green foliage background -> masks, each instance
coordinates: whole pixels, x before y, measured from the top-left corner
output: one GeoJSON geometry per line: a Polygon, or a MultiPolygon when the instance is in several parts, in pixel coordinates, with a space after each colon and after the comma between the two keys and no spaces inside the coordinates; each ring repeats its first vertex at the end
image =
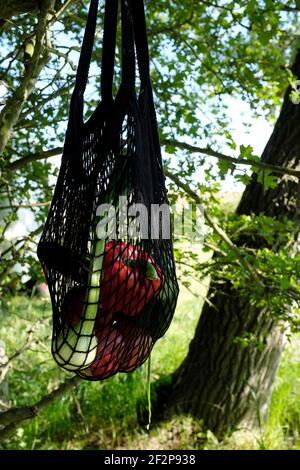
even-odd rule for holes
{"type": "MultiPolygon", "coordinates": [[[[237,146],[232,136],[232,126],[228,99],[235,98],[248,103],[254,117],[262,116],[274,123],[286,88],[294,79],[290,68],[300,43],[299,11],[294,0],[206,1],[146,0],[151,60],[151,68],[160,133],[164,149],[164,163],[166,168],[200,196],[206,211],[235,242],[242,233],[252,240],[262,239],[265,248],[241,247],[241,254],[260,275],[272,295],[268,296],[251,282],[251,276],[217,231],[208,230],[204,246],[188,249],[178,243],[175,250],[183,292],[174,322],[166,338],[160,341],[153,358],[153,382],[168,382],[170,375],[185,357],[202,305],[203,288],[197,289],[213,273],[219,282],[229,281],[258,305],[265,303],[281,322],[289,322],[292,330],[298,330],[298,314],[300,263],[299,253],[292,257],[289,251],[299,227],[290,220],[277,220],[263,215],[238,217],[231,211],[224,211],[220,195],[221,182],[231,173],[237,181],[248,184],[250,176],[243,166],[209,158],[201,149],[211,149],[244,159],[261,161],[250,145],[237,146]],[[195,154],[177,145],[178,141],[197,146],[200,150],[195,154]],[[211,261],[212,250],[222,254],[211,261]],[[200,180],[196,172],[204,168],[204,176],[200,180]],[[191,294],[196,285],[196,295],[191,294]]],[[[10,405],[17,406],[34,402],[57,386],[65,377],[50,358],[49,336],[51,329],[50,303],[17,296],[24,283],[19,272],[43,279],[35,254],[37,241],[52,195],[58,170],[49,160],[49,151],[57,155],[63,144],[68,114],[68,109],[89,2],[85,0],[73,0],[52,27],[51,41],[42,47],[49,57],[33,92],[24,103],[19,120],[0,159],[0,243],[1,337],[5,340],[9,356],[15,353],[26,339],[29,329],[34,328],[34,341],[24,355],[17,358],[10,372],[10,405]],[[22,206],[29,207],[36,225],[32,233],[12,240],[6,235],[16,221],[22,206]],[[21,271],[14,270],[17,261],[21,271]]],[[[161,445],[158,437],[182,448],[221,448],[214,435],[202,432],[201,424],[188,418],[168,423],[160,430],[154,426],[149,436],[142,424],[138,436],[133,430],[139,420],[143,421],[145,410],[145,373],[143,369],[130,375],[119,375],[104,383],[82,384],[71,394],[45,410],[41,416],[17,431],[15,437],[3,448],[76,448],[145,445],[145,441],[153,438],[157,445],[161,445]]],[[[276,385],[268,423],[259,436],[248,436],[226,442],[221,446],[288,447],[299,447],[298,363],[294,361],[299,337],[295,336],[285,355],[276,385]]],[[[1,30],[0,82],[5,92],[1,97],[0,110],[3,110],[25,75],[23,50],[26,42],[34,33],[37,21],[37,11],[13,17],[1,30]]],[[[102,24],[102,4],[86,99],[85,116],[87,117],[99,100],[102,24]]],[[[278,178],[252,166],[266,192],[278,183],[278,178]]],[[[168,180],[171,203],[186,195],[184,190],[168,180]]],[[[236,339],[246,346],[253,340],[260,348],[259,338],[246,336],[236,339]]],[[[117,59],[116,88],[119,82],[120,63],[117,59]]]]}

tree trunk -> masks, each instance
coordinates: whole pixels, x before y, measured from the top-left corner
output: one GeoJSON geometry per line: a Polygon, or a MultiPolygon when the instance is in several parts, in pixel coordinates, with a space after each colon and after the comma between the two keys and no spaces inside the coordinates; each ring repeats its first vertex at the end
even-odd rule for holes
{"type": "MultiPolygon", "coordinates": [[[[285,332],[278,325],[266,307],[260,309],[250,304],[249,299],[236,290],[228,283],[222,286],[221,292],[212,280],[209,295],[215,307],[206,302],[186,358],[174,375],[172,390],[167,402],[167,414],[178,412],[187,412],[203,420],[204,424],[219,436],[242,425],[253,426],[265,416],[285,341],[285,332]],[[262,349],[254,345],[244,347],[234,339],[241,336],[246,332],[252,334],[257,341],[265,345],[262,349]]],[[[238,214],[262,213],[279,218],[288,217],[294,221],[299,219],[299,205],[297,198],[299,184],[296,178],[289,176],[284,176],[277,187],[264,193],[262,185],[258,183],[254,174],[251,183],[247,186],[237,210],[238,214]]],[[[287,90],[281,112],[271,137],[261,157],[264,162],[299,169],[300,153],[300,105],[294,105],[289,99],[290,90],[287,90]]],[[[299,50],[293,67],[296,75],[300,78],[300,52],[299,50]]]]}

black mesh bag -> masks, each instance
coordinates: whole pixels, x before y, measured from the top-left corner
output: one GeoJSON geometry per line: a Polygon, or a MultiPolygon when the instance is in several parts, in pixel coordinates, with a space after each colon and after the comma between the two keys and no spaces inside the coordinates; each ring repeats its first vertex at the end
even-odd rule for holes
{"type": "Polygon", "coordinates": [[[89,380],[104,379],[117,373],[134,371],[148,358],[154,344],[165,333],[171,322],[177,302],[178,292],[171,236],[170,219],[149,70],[149,60],[143,0],[106,0],[105,10],[101,83],[101,101],[87,121],[83,120],[84,93],[87,82],[97,20],[98,0],[91,1],[75,85],[70,106],[69,119],[60,171],[52,203],[38,247],[38,253],[49,287],[53,310],[52,355],[61,367],[89,380]],[[122,36],[122,63],[121,84],[115,97],[113,93],[114,60],[119,16],[121,16],[122,36]],[[138,71],[140,90],[136,93],[136,71],[138,71]],[[120,3],[121,15],[117,14],[120,3]]]}

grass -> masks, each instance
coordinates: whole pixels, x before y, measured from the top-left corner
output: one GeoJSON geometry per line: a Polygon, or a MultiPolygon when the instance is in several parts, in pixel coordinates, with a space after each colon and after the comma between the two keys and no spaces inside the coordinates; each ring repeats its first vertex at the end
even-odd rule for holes
{"type": "MultiPolygon", "coordinates": [[[[284,353],[272,398],[269,416],[260,435],[249,431],[238,431],[220,443],[211,432],[204,432],[200,422],[188,416],[181,416],[150,428],[150,432],[139,422],[140,410],[146,410],[146,396],[147,366],[143,367],[131,374],[119,374],[108,380],[92,383],[83,381],[76,389],[45,409],[39,416],[18,429],[13,437],[2,445],[2,449],[154,449],[160,450],[199,449],[300,449],[300,370],[299,351],[300,335],[294,335],[284,353]]],[[[9,357],[26,343],[28,336],[32,335],[32,341],[26,350],[14,360],[14,365],[9,372],[9,406],[13,407],[32,404],[54,389],[68,377],[73,376],[59,369],[50,354],[51,322],[50,301],[19,296],[9,300],[2,299],[0,306],[0,336],[5,343],[7,353],[9,357]]],[[[151,377],[152,383],[158,380],[167,380],[186,356],[189,343],[193,336],[207,288],[191,278],[187,288],[182,285],[177,309],[172,324],[164,338],[159,340],[153,351],[151,377]]],[[[181,272],[180,278],[188,276],[181,272]]]]}
{"type": "MultiPolygon", "coordinates": [[[[106,381],[93,383],[83,382],[70,393],[47,408],[35,419],[18,429],[12,439],[3,445],[3,449],[168,449],[259,449],[263,446],[268,449],[300,449],[300,392],[299,335],[295,335],[285,351],[274,390],[269,416],[262,435],[247,431],[239,431],[220,443],[211,432],[203,432],[200,422],[188,416],[181,416],[159,425],[154,425],[147,433],[146,426],[139,426],[138,413],[139,406],[146,407],[146,366],[131,374],[120,374],[106,381]]],[[[8,355],[12,354],[25,340],[33,320],[39,319],[34,335],[35,341],[25,353],[17,359],[9,375],[9,397],[11,407],[31,404],[55,388],[69,375],[60,370],[54,363],[50,354],[50,307],[48,302],[17,297],[2,308],[1,335],[5,340],[8,355]]],[[[153,353],[152,381],[168,376],[180,363],[185,355],[199,315],[199,304],[187,290],[183,288],[174,320],[165,338],[159,341],[153,353]]]]}
{"type": "MultiPolygon", "coordinates": [[[[102,382],[82,382],[76,389],[41,412],[38,417],[19,428],[13,437],[2,446],[3,449],[53,449],[114,448],[124,445],[135,447],[133,430],[137,428],[139,420],[139,408],[146,409],[147,365],[130,374],[118,374],[110,379],[102,382]]],[[[34,339],[24,353],[14,360],[14,364],[9,373],[9,406],[13,407],[32,404],[53,390],[67,378],[73,376],[59,369],[50,354],[51,330],[51,307],[48,300],[30,299],[24,295],[7,300],[2,300],[0,315],[0,336],[5,342],[6,354],[10,357],[26,343],[29,334],[34,339]]],[[[193,281],[193,290],[182,287],[177,309],[171,326],[165,336],[158,341],[151,357],[151,382],[164,377],[165,381],[182,361],[187,353],[188,345],[193,336],[200,313],[206,288],[198,282],[193,281]]]]}
{"type": "Polygon", "coordinates": [[[272,445],[276,448],[295,449],[300,450],[300,357],[300,335],[298,334],[292,337],[291,341],[285,351],[276,381],[275,389],[273,393],[269,419],[266,429],[266,441],[268,446],[272,445]]]}
{"type": "Polygon", "coordinates": [[[239,430],[221,442],[209,431],[203,431],[200,422],[189,416],[180,416],[152,428],[149,434],[141,430],[135,432],[134,444],[136,449],[176,450],[180,449],[189,450],[249,450],[300,450],[300,369],[299,352],[300,334],[296,334],[292,338],[284,352],[274,389],[268,417],[261,432],[250,430],[239,430]]]}

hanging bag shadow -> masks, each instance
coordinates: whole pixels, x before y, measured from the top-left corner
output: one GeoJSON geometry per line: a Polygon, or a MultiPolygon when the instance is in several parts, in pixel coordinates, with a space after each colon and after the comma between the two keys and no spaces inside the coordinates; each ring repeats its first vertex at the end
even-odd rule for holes
{"type": "Polygon", "coordinates": [[[87,121],[83,120],[84,93],[87,82],[94,40],[99,0],[91,0],[75,85],[71,100],[68,125],[60,170],[51,206],[38,247],[38,256],[43,267],[50,291],[53,313],[52,354],[58,364],[66,370],[73,371],[84,379],[97,380],[109,377],[118,372],[131,372],[146,361],[155,342],[164,335],[170,324],[175,310],[178,294],[172,241],[171,220],[166,190],[149,70],[149,58],[143,0],[121,0],[122,48],[122,71],[121,84],[115,98],[112,97],[119,0],[106,0],[105,11],[101,79],[101,101],[87,121]],[[136,95],[136,62],[139,70],[140,90],[136,95]]]}

